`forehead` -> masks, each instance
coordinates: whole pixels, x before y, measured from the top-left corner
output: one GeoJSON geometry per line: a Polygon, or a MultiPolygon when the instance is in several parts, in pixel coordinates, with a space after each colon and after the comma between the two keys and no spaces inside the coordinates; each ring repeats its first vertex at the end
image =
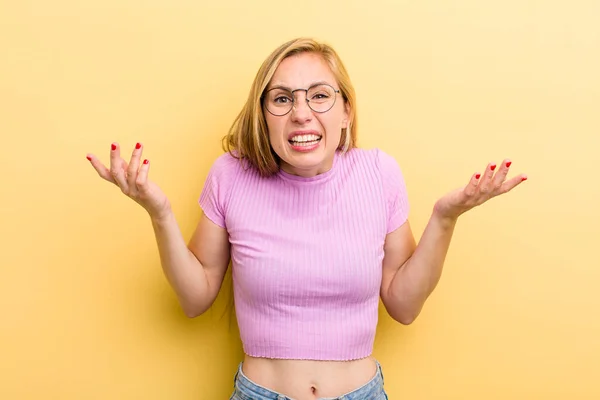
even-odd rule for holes
{"type": "Polygon", "coordinates": [[[335,76],[326,61],[319,55],[312,53],[303,53],[286,58],[282,61],[276,70],[274,75],[268,87],[281,86],[292,88],[307,88],[317,82],[326,82],[333,86],[336,82],[335,76]]]}

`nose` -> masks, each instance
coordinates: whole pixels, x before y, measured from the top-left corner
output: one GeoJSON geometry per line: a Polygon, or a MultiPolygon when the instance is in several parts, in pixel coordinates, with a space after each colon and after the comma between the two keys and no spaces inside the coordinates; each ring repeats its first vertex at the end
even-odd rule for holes
{"type": "Polygon", "coordinates": [[[308,105],[306,98],[306,92],[303,96],[301,93],[303,92],[296,92],[296,94],[291,112],[291,117],[294,122],[302,124],[310,121],[313,115],[312,111],[308,105]]]}

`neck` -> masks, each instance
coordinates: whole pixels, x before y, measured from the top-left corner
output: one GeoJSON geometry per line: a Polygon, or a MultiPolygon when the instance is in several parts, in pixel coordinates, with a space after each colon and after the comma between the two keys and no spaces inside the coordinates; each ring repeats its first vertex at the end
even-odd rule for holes
{"type": "Polygon", "coordinates": [[[289,174],[306,178],[311,178],[318,175],[325,173],[329,171],[333,168],[335,154],[326,159],[321,163],[315,166],[305,168],[301,168],[293,166],[287,163],[282,160],[280,168],[285,172],[289,174]]]}

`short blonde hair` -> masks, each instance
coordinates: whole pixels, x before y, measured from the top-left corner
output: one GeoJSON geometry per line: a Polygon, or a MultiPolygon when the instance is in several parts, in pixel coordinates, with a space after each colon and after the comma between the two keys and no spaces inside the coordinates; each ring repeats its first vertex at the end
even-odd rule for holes
{"type": "Polygon", "coordinates": [[[343,129],[338,149],[345,152],[356,146],[357,121],[356,116],[356,95],[349,76],[339,56],[331,46],[309,38],[298,38],[285,43],[273,51],[264,61],[255,77],[246,103],[234,121],[228,133],[223,139],[223,149],[237,158],[244,159],[257,169],[262,176],[270,176],[278,172],[280,160],[276,153],[271,148],[267,125],[262,105],[262,97],[276,70],[282,61],[288,57],[303,53],[313,53],[320,56],[327,62],[337,81],[345,106],[349,108],[349,116],[347,128],[343,129]]]}

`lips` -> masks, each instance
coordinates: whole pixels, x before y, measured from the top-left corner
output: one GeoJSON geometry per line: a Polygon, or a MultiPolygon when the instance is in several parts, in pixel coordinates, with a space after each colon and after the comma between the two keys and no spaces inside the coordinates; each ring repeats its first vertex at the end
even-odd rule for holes
{"type": "Polygon", "coordinates": [[[291,133],[288,137],[288,141],[292,144],[300,144],[305,143],[316,142],[321,141],[322,135],[316,131],[311,130],[309,131],[296,131],[291,133]]]}

